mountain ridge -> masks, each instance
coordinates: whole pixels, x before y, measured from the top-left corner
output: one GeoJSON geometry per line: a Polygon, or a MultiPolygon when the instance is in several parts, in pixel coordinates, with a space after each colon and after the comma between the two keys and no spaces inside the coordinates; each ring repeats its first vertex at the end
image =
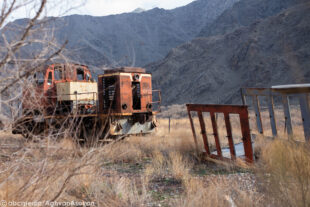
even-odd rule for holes
{"type": "MultiPolygon", "coordinates": [[[[197,0],[185,6],[170,10],[156,8],[140,13],[125,13],[117,15],[110,15],[102,17],[94,17],[87,15],[73,15],[62,17],[52,18],[47,26],[54,35],[56,39],[59,43],[69,40],[67,47],[67,56],[73,60],[86,64],[100,67],[105,65],[112,66],[130,65],[133,66],[141,66],[164,58],[171,48],[175,47],[194,38],[200,32],[202,27],[207,23],[213,21],[225,10],[239,0],[197,0]]],[[[22,23],[26,20],[17,20],[7,26],[17,26],[22,23]]]]}
{"type": "Polygon", "coordinates": [[[241,27],[228,34],[208,37],[200,37],[171,50],[164,60],[146,66],[153,73],[154,85],[162,90],[164,105],[190,103],[194,102],[199,103],[213,103],[217,104],[222,103],[240,103],[240,87],[268,87],[275,84],[304,83],[310,81],[310,73],[309,69],[310,61],[310,40],[309,36],[310,32],[310,3],[305,3],[294,6],[284,11],[275,16],[260,20],[247,27],[241,27]]]}

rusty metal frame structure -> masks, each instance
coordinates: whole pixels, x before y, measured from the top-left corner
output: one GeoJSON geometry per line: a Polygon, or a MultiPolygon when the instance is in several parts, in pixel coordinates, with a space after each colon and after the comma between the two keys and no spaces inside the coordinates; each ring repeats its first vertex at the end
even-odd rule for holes
{"type": "Polygon", "coordinates": [[[270,123],[272,131],[273,136],[275,137],[278,135],[276,122],[275,118],[274,107],[274,96],[278,96],[281,97],[283,105],[286,131],[290,138],[293,134],[293,129],[292,125],[290,107],[289,100],[289,96],[298,96],[299,102],[302,118],[303,125],[305,138],[306,141],[310,141],[310,100],[309,96],[310,90],[310,84],[302,84],[298,85],[292,85],[274,86],[270,88],[242,88],[241,91],[243,105],[246,105],[246,97],[248,96],[252,97],[253,105],[255,113],[256,119],[257,128],[260,134],[264,134],[260,109],[259,95],[267,98],[269,115],[270,115],[270,123]]]}
{"type": "Polygon", "coordinates": [[[204,147],[207,156],[216,159],[224,160],[229,161],[236,159],[236,152],[234,143],[233,139],[232,130],[230,119],[230,114],[238,114],[240,118],[240,123],[242,134],[242,139],[244,148],[245,156],[245,161],[251,163],[254,161],[250,129],[248,111],[248,106],[230,105],[214,105],[192,104],[187,104],[187,109],[196,148],[198,151],[198,145],[195,127],[193,121],[192,117],[191,112],[197,112],[200,124],[204,147]],[[220,113],[224,114],[225,123],[229,145],[231,159],[224,157],[223,158],[221,145],[220,143],[218,129],[216,119],[216,113],[220,113]],[[217,155],[211,153],[209,145],[208,138],[206,130],[206,125],[203,116],[203,112],[209,112],[211,119],[214,138],[215,140],[217,155]]]}

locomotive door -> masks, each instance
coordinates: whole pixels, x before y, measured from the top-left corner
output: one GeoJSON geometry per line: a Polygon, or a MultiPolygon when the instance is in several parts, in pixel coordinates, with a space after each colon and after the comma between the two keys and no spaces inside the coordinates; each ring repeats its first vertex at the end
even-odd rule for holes
{"type": "Polygon", "coordinates": [[[53,108],[53,106],[56,102],[57,99],[56,94],[56,90],[54,82],[54,71],[50,68],[49,68],[46,73],[46,80],[45,89],[46,93],[47,101],[48,108],[53,108]]]}

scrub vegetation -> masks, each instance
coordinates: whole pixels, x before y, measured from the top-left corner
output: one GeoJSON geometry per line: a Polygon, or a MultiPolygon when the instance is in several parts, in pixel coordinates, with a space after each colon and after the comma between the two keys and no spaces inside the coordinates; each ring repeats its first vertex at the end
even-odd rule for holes
{"type": "MultiPolygon", "coordinates": [[[[21,137],[12,135],[8,132],[1,132],[0,163],[1,167],[0,178],[0,199],[8,201],[57,201],[61,202],[74,201],[94,202],[98,206],[268,206],[309,206],[310,160],[309,144],[294,141],[279,137],[275,141],[264,137],[257,137],[256,142],[260,152],[259,160],[253,166],[242,165],[238,162],[225,164],[211,161],[197,155],[192,137],[190,126],[187,118],[172,119],[170,133],[168,127],[168,119],[161,118],[156,133],[145,136],[132,136],[120,141],[91,148],[78,146],[69,138],[55,140],[51,137],[37,142],[26,141],[21,137]]],[[[201,153],[203,145],[201,141],[198,145],[201,153]]],[[[224,129],[221,130],[224,135],[224,129]]]]}

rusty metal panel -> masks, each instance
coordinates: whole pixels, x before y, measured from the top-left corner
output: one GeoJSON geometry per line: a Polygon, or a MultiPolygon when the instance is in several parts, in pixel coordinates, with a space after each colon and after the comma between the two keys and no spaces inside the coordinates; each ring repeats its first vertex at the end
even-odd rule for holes
{"type": "Polygon", "coordinates": [[[141,90],[141,111],[145,112],[150,111],[152,110],[147,107],[152,104],[152,76],[149,74],[141,74],[140,84],[141,90]]]}
{"type": "Polygon", "coordinates": [[[111,113],[121,113],[121,87],[120,78],[121,77],[117,76],[114,78],[116,79],[115,86],[115,93],[113,98],[113,102],[115,99],[115,109],[114,107],[111,113]]]}
{"type": "Polygon", "coordinates": [[[249,117],[248,110],[246,109],[244,109],[239,113],[241,126],[243,145],[244,143],[244,149],[246,161],[251,162],[253,162],[254,161],[253,156],[253,152],[252,141],[250,132],[249,117]]]}
{"type": "Polygon", "coordinates": [[[197,111],[210,112],[219,113],[223,113],[227,112],[231,114],[239,114],[240,112],[240,110],[244,110],[248,108],[247,106],[233,105],[225,105],[207,104],[208,105],[200,104],[187,104],[187,109],[191,111],[197,111]]]}
{"type": "MultiPolygon", "coordinates": [[[[153,103],[158,104],[158,107],[160,107],[161,100],[153,102],[152,97],[153,99],[152,80],[152,75],[148,73],[145,73],[145,70],[140,68],[130,68],[126,67],[124,68],[118,68],[109,70],[103,75],[98,76],[99,83],[98,87],[99,87],[98,91],[106,90],[103,85],[104,79],[115,78],[116,80],[115,88],[116,90],[115,94],[116,106],[112,111],[112,113],[153,113],[153,103]],[[133,91],[134,88],[137,91],[133,91]]],[[[100,98],[104,92],[99,92],[99,97],[99,101],[101,105],[104,100],[100,98]]],[[[160,97],[160,91],[156,90],[158,91],[153,91],[159,93],[159,99],[160,97]]],[[[107,114],[107,109],[102,112],[107,114]]],[[[99,107],[102,108],[102,106],[99,107]]]]}
{"type": "Polygon", "coordinates": [[[119,78],[120,76],[120,102],[119,104],[121,108],[119,109],[124,113],[128,113],[129,112],[134,113],[151,112],[152,110],[153,109],[147,107],[151,104],[152,104],[152,78],[150,74],[145,74],[125,73],[120,73],[119,78]],[[141,108],[139,109],[134,109],[133,106],[133,100],[132,83],[134,83],[132,82],[139,83],[140,89],[140,100],[141,108]],[[122,107],[126,104],[127,107],[122,107]],[[134,79],[136,75],[137,79],[134,79]]]}
{"type": "Polygon", "coordinates": [[[121,75],[119,76],[120,80],[120,99],[119,97],[120,105],[120,109],[121,113],[131,113],[133,112],[132,101],[132,87],[131,82],[132,84],[131,78],[131,74],[129,75],[121,75]]]}
{"type": "Polygon", "coordinates": [[[236,152],[234,143],[232,133],[232,129],[230,121],[229,112],[225,112],[224,115],[225,122],[227,134],[227,136],[229,144],[230,151],[231,157],[232,160],[236,159],[236,152]]]}
{"type": "Polygon", "coordinates": [[[310,114],[309,99],[309,95],[307,94],[300,94],[299,97],[301,112],[303,124],[304,129],[304,133],[305,139],[306,141],[310,141],[310,114]]]}
{"type": "Polygon", "coordinates": [[[211,120],[212,123],[213,133],[215,140],[216,145],[217,153],[218,156],[222,157],[222,151],[219,138],[218,130],[215,114],[214,112],[210,112],[211,120]]]}
{"type": "Polygon", "coordinates": [[[195,127],[193,123],[193,119],[190,112],[197,112],[200,122],[201,131],[207,156],[212,158],[224,160],[234,160],[236,157],[236,153],[235,146],[233,140],[232,129],[230,121],[230,114],[239,114],[242,133],[243,138],[242,138],[244,149],[245,157],[245,161],[250,163],[254,160],[253,156],[253,152],[250,132],[248,114],[248,110],[247,106],[231,105],[214,105],[192,104],[187,104],[188,115],[189,117],[194,139],[195,145],[198,150],[198,145],[195,127]],[[216,122],[215,113],[223,113],[224,115],[228,141],[229,143],[230,154],[231,159],[222,156],[222,150],[219,139],[217,126],[216,122]],[[211,153],[209,148],[207,135],[206,132],[206,126],[203,119],[202,112],[209,112],[211,117],[213,133],[214,135],[217,151],[217,155],[211,153]]]}
{"type": "Polygon", "coordinates": [[[207,134],[204,120],[202,114],[202,112],[200,111],[198,111],[198,115],[201,129],[201,133],[203,138],[204,143],[204,147],[208,155],[209,153],[210,155],[210,150],[208,142],[207,134]]]}
{"type": "Polygon", "coordinates": [[[287,131],[288,135],[291,136],[293,135],[293,131],[291,119],[290,108],[289,103],[289,99],[287,95],[282,95],[282,101],[284,109],[285,126],[287,131]]]}
{"type": "Polygon", "coordinates": [[[117,68],[109,69],[105,70],[105,74],[117,73],[121,72],[126,73],[146,73],[146,70],[144,68],[134,67],[119,67],[121,68],[117,68]]]}
{"type": "Polygon", "coordinates": [[[104,113],[106,114],[110,112],[111,113],[121,113],[120,96],[120,76],[116,75],[118,76],[101,76],[98,78],[99,84],[98,82],[99,99],[100,113],[104,113]]]}

